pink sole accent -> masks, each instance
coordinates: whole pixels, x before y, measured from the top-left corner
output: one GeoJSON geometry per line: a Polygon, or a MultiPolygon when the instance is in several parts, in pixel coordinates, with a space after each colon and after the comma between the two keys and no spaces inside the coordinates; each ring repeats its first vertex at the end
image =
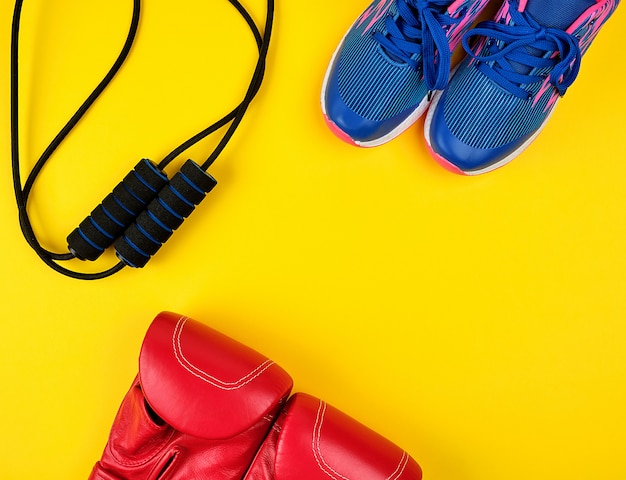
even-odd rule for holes
{"type": "Polygon", "coordinates": [[[328,127],[333,133],[337,137],[347,143],[351,145],[360,147],[361,145],[357,143],[350,137],[344,132],[338,128],[336,124],[334,124],[325,114],[324,117],[328,127]]]}
{"type": "Polygon", "coordinates": [[[435,160],[438,164],[448,171],[457,174],[465,176],[468,175],[456,166],[451,163],[438,154],[432,149],[431,145],[427,143],[427,147],[431,155],[435,160]]]}

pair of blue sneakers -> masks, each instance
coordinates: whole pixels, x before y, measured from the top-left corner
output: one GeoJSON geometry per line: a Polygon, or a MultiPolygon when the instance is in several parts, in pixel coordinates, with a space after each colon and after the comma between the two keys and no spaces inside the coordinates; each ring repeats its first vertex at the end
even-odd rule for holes
{"type": "Polygon", "coordinates": [[[489,0],[374,0],[347,32],[333,56],[325,76],[322,91],[322,109],[329,127],[340,138],[354,145],[369,147],[380,145],[398,136],[426,112],[424,132],[427,145],[434,158],[448,170],[465,175],[485,173],[506,164],[521,153],[536,137],[547,122],[557,102],[577,77],[582,57],[602,26],[617,7],[619,0],[505,0],[493,20],[482,22],[471,29],[489,0]],[[451,71],[451,55],[460,42],[468,55],[451,71]]]}

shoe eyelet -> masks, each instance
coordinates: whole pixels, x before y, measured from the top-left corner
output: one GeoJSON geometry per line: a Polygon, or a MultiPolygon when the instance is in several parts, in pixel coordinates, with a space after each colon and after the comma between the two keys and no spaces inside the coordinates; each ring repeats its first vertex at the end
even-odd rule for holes
{"type": "Polygon", "coordinates": [[[467,14],[468,10],[468,6],[464,6],[456,13],[455,18],[459,18],[463,17],[467,14]]]}

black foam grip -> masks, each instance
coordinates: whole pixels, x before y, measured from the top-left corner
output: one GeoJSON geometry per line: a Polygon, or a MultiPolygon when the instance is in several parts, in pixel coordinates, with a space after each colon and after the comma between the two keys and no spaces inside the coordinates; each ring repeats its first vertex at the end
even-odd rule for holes
{"type": "Polygon", "coordinates": [[[67,238],[68,248],[73,255],[82,260],[95,260],[114,242],[145,208],[148,203],[156,197],[158,193],[169,182],[166,174],[153,162],[147,159],[142,159],[124,178],[112,191],[67,238]]]}
{"type": "Polygon", "coordinates": [[[216,185],[217,181],[192,160],[187,160],[181,169],[147,206],[136,219],[115,242],[114,246],[118,257],[126,265],[137,268],[143,267],[162,245],[192,212],[195,208],[216,185]]]}

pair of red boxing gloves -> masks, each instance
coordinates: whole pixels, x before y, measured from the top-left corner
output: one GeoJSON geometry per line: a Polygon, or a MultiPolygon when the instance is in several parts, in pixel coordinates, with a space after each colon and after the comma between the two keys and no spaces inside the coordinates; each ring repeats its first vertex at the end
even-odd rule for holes
{"type": "Polygon", "coordinates": [[[291,396],[292,379],[281,367],[257,352],[197,321],[165,311],[154,319],[144,339],[139,360],[139,371],[117,414],[101,460],[94,466],[89,480],[372,480],[421,480],[421,471],[414,459],[396,445],[330,405],[309,395],[298,393],[291,396]]]}

